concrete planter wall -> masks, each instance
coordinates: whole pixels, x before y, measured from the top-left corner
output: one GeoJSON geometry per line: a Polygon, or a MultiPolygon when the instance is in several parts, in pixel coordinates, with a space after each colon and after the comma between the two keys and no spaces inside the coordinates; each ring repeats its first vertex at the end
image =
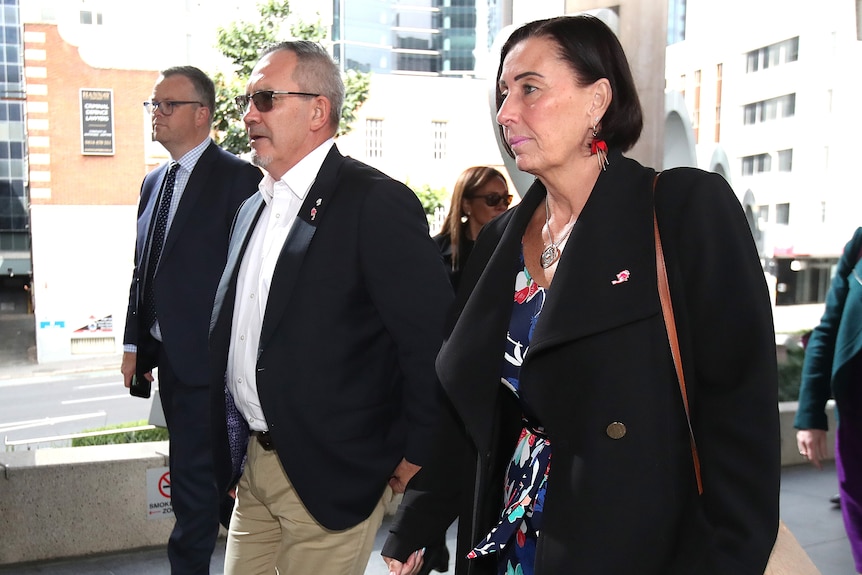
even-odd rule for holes
{"type": "MultiPolygon", "coordinates": [[[[0,565],[82,556],[165,545],[173,524],[173,519],[149,519],[147,511],[147,469],[168,466],[168,442],[48,449],[0,454],[0,519],[3,525],[0,540],[0,565]]],[[[781,402],[779,406],[781,429],[781,462],[783,466],[809,464],[799,455],[793,425],[797,402],[781,402]]],[[[835,419],[830,407],[829,457],[833,457],[835,419]]]]}

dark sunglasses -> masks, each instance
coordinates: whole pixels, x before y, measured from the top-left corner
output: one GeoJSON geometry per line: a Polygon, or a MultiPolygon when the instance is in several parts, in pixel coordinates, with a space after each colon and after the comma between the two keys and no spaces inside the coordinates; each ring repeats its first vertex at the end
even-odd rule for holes
{"type": "Polygon", "coordinates": [[[293,91],[261,90],[249,95],[240,95],[235,97],[235,103],[240,112],[244,114],[248,109],[250,102],[253,102],[256,109],[262,113],[272,111],[274,96],[278,95],[282,96],[292,95],[312,97],[317,97],[321,94],[293,91]]]}
{"type": "Polygon", "coordinates": [[[490,207],[494,207],[498,205],[501,201],[505,202],[506,207],[510,205],[513,199],[513,196],[509,194],[503,195],[496,193],[490,193],[492,194],[479,195],[475,195],[470,197],[469,199],[481,198],[485,200],[486,205],[490,207]]]}

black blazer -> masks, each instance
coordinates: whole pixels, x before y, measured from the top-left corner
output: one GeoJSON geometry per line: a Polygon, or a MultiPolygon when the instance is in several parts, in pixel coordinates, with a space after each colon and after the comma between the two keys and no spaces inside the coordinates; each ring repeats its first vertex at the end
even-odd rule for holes
{"type": "MultiPolygon", "coordinates": [[[[427,219],[415,194],[408,187],[353,159],[342,156],[333,145],[305,199],[279,257],[272,279],[258,350],[257,387],[265,417],[282,465],[309,512],[327,529],[342,530],[367,519],[380,498],[395,467],[403,457],[418,465],[425,463],[439,395],[434,360],[442,340],[444,317],[453,296],[440,255],[429,235],[427,219]]],[[[259,193],[248,200],[238,214],[226,267],[216,297],[210,337],[216,426],[224,421],[223,377],[226,367],[238,272],[244,252],[264,204],[259,193]]],[[[231,466],[225,425],[216,428],[217,463],[222,487],[228,488],[235,479],[231,466]]]]}
{"type": "MultiPolygon", "coordinates": [[[[780,467],[776,361],[771,309],[762,269],[739,202],[721,176],[690,169],[669,170],[659,177],[657,211],[667,261],[705,490],[703,496],[697,495],[685,419],[658,298],[653,233],[653,172],[616,152],[599,179],[567,243],[519,375],[522,398],[549,435],[553,452],[536,566],[537,575],[566,573],[674,575],[707,574],[762,574],[777,532],[780,467]],[[610,424],[623,422],[627,433],[620,439],[611,438],[610,424]],[[628,282],[612,283],[622,270],[630,271],[628,282]]],[[[500,371],[523,232],[546,194],[537,181],[519,205],[483,228],[465,271],[455,307],[457,320],[437,360],[438,373],[452,408],[434,459],[411,482],[383,552],[398,558],[433,541],[433,536],[459,515],[458,573],[495,573],[494,558],[468,562],[462,557],[498,520],[502,505],[502,479],[518,437],[520,409],[500,383],[500,371]],[[452,479],[458,474],[475,481],[459,484],[452,479]]]]}
{"type": "MultiPolygon", "coordinates": [[[[154,282],[157,315],[163,339],[164,350],[180,380],[188,385],[203,386],[210,384],[206,373],[208,329],[216,287],[225,263],[231,224],[241,203],[256,191],[262,175],[259,169],[211,143],[197,162],[184,191],[164,244],[154,282]]],[[[138,323],[138,311],[144,290],[146,248],[153,214],[168,165],[164,164],[148,174],[143,181],[138,209],[135,263],[125,327],[124,343],[138,345],[138,367],[155,367],[158,357],[158,345],[147,330],[138,323]]]]}

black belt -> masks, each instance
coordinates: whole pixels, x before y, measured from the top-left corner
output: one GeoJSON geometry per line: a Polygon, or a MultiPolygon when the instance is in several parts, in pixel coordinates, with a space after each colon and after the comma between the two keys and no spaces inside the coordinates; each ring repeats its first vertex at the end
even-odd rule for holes
{"type": "Polygon", "coordinates": [[[251,431],[251,436],[256,438],[259,443],[264,450],[269,451],[274,450],[274,444],[271,436],[268,431],[251,431]]]}

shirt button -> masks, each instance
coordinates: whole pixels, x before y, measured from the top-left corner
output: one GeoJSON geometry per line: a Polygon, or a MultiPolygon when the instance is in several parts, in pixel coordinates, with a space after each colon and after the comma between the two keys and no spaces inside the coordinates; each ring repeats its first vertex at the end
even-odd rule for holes
{"type": "Polygon", "coordinates": [[[251,293],[249,297],[251,298],[249,299],[253,299],[255,298],[255,294],[253,293],[251,293]]]}
{"type": "Polygon", "coordinates": [[[275,218],[278,218],[276,219],[280,218],[280,213],[276,213],[275,216],[275,218]]]}
{"type": "Polygon", "coordinates": [[[243,381],[242,377],[238,377],[237,379],[237,383],[242,384],[243,382],[243,381]]]}
{"type": "Polygon", "coordinates": [[[242,336],[241,334],[239,340],[244,341],[245,339],[245,335],[243,334],[242,336]]]}

